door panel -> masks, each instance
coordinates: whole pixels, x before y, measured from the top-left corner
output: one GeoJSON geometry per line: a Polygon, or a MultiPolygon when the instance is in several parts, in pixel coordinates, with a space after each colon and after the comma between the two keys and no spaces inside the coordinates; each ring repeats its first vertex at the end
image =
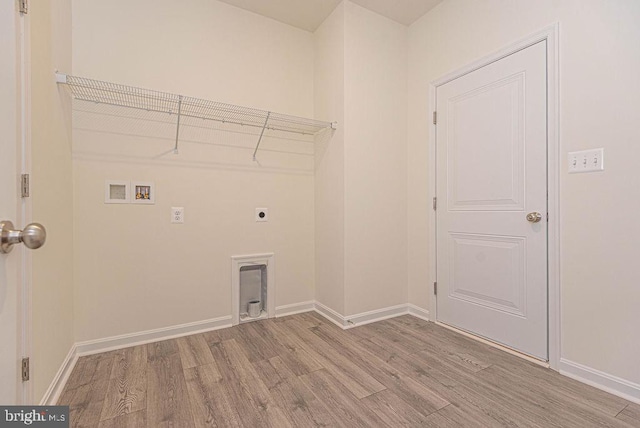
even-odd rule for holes
{"type": "Polygon", "coordinates": [[[450,296],[496,310],[522,316],[526,316],[525,299],[524,255],[525,239],[518,237],[485,236],[469,234],[451,233],[450,270],[450,296]]]}
{"type": "Polygon", "coordinates": [[[479,335],[541,359],[547,360],[547,299],[546,146],[546,42],[540,42],[438,87],[436,93],[438,120],[436,135],[438,209],[437,214],[437,317],[439,321],[479,335]],[[527,212],[541,212],[545,221],[533,223],[526,220],[527,212]]]}
{"type": "Polygon", "coordinates": [[[524,190],[524,158],[522,124],[523,93],[524,77],[523,72],[516,75],[450,99],[447,104],[447,118],[451,119],[450,128],[454,134],[451,139],[452,145],[448,147],[449,171],[449,210],[522,210],[524,190]],[[492,144],[490,150],[483,144],[472,144],[479,139],[490,139],[492,144]]]}

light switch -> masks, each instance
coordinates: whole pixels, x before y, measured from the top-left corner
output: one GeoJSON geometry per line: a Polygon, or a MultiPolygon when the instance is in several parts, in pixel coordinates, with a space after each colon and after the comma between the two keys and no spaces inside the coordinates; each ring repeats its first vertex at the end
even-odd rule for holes
{"type": "Polygon", "coordinates": [[[604,171],[604,157],[603,148],[587,150],[584,151],[569,152],[568,157],[568,169],[569,173],[576,173],[600,171],[604,171]]]}

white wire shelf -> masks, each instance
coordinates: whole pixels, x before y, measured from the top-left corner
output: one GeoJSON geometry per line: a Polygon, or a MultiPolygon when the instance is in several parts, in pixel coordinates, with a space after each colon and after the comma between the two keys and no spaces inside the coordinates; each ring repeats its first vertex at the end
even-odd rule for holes
{"type": "Polygon", "coordinates": [[[172,115],[176,114],[176,137],[175,150],[177,154],[180,130],[180,119],[184,117],[214,121],[224,124],[253,127],[260,130],[259,138],[253,154],[254,159],[265,131],[269,130],[308,135],[313,135],[325,129],[336,129],[337,123],[316,120],[246,107],[202,99],[119,84],[63,74],[56,73],[56,79],[57,83],[66,85],[75,99],[97,103],[172,115]]]}

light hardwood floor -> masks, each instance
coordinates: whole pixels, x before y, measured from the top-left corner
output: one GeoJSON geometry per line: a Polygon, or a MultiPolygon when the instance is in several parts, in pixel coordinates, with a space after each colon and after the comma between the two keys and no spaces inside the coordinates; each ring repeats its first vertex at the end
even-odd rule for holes
{"type": "Polygon", "coordinates": [[[309,427],[313,426],[374,427],[390,426],[471,427],[640,427],[640,406],[573,380],[438,326],[410,316],[404,316],[343,331],[313,312],[271,320],[257,321],[226,329],[79,358],[58,404],[70,405],[72,427],[195,427],[224,426],[247,427],[309,427]]]}

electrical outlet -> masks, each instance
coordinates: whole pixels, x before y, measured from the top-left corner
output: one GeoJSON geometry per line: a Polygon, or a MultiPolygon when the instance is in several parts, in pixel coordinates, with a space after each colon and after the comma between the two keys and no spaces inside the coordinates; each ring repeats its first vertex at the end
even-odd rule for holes
{"type": "Polygon", "coordinates": [[[573,152],[568,153],[568,167],[569,173],[576,173],[600,171],[604,170],[604,157],[603,148],[573,152]]]}
{"type": "Polygon", "coordinates": [[[267,222],[268,220],[268,208],[256,208],[255,211],[255,221],[258,222],[267,222]]]}
{"type": "Polygon", "coordinates": [[[171,223],[178,224],[180,224],[184,223],[184,207],[172,207],[171,210],[171,223]]]}

